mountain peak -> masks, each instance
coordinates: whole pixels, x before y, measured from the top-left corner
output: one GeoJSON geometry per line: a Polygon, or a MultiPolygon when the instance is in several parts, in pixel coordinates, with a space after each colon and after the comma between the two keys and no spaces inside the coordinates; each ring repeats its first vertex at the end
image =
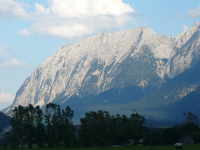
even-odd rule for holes
{"type": "Polygon", "coordinates": [[[195,22],[194,26],[200,26],[200,22],[195,22]]]}
{"type": "Polygon", "coordinates": [[[195,22],[194,27],[193,25],[194,31],[200,31],[200,22],[195,22]]]}
{"type": "Polygon", "coordinates": [[[175,47],[179,48],[187,43],[188,43],[189,39],[191,41],[195,39],[199,33],[198,33],[200,30],[200,22],[195,22],[194,26],[193,26],[186,32],[185,33],[183,32],[178,35],[174,37],[172,37],[172,41],[174,42],[175,46],[175,47]]]}

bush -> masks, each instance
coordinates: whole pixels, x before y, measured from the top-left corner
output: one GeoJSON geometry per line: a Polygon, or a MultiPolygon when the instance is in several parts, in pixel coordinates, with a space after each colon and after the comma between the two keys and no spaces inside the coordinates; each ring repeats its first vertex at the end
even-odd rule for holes
{"type": "Polygon", "coordinates": [[[79,141],[76,139],[74,139],[73,143],[73,147],[78,147],[79,145],[79,141]]]}
{"type": "Polygon", "coordinates": [[[4,142],[3,145],[3,149],[6,150],[7,150],[8,145],[6,145],[8,144],[4,142]]]}
{"type": "Polygon", "coordinates": [[[92,137],[89,138],[91,139],[87,139],[84,143],[84,147],[89,147],[94,146],[95,142],[94,138],[92,137]]]}
{"type": "Polygon", "coordinates": [[[106,147],[106,143],[105,140],[101,140],[101,145],[102,147],[106,147]]]}

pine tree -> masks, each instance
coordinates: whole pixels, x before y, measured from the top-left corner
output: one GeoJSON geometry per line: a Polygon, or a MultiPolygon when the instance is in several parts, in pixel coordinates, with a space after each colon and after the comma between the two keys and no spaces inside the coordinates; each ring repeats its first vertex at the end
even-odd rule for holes
{"type": "Polygon", "coordinates": [[[75,136],[74,135],[75,131],[75,127],[73,126],[73,122],[72,120],[74,113],[70,108],[68,105],[65,109],[66,110],[62,110],[63,125],[64,141],[65,147],[70,147],[75,144],[73,143],[76,142],[75,136]]]}
{"type": "Polygon", "coordinates": [[[53,115],[55,112],[56,105],[52,103],[48,103],[46,106],[45,115],[44,115],[46,126],[46,130],[47,128],[46,133],[46,140],[49,148],[50,148],[54,147],[55,143],[55,129],[52,124],[52,119],[53,115]]]}
{"type": "Polygon", "coordinates": [[[36,106],[35,111],[36,115],[35,113],[35,122],[36,126],[35,133],[35,141],[39,148],[39,149],[43,147],[45,142],[45,127],[43,123],[44,117],[43,118],[43,113],[39,106],[36,106]]]}
{"type": "Polygon", "coordinates": [[[21,140],[22,150],[23,148],[24,143],[25,129],[24,127],[25,123],[25,116],[26,112],[24,108],[20,105],[19,106],[14,108],[13,110],[12,117],[10,121],[12,128],[12,132],[14,135],[15,136],[19,139],[20,142],[21,140]]]}
{"type": "Polygon", "coordinates": [[[25,132],[25,139],[28,144],[29,149],[32,149],[33,141],[33,140],[35,136],[36,129],[35,122],[35,109],[32,104],[29,104],[29,106],[25,108],[25,119],[24,117],[25,122],[24,126],[25,132]]]}

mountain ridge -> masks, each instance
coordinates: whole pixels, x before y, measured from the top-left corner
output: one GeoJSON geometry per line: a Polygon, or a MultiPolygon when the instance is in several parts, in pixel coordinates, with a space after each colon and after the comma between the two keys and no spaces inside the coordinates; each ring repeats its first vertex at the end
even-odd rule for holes
{"type": "Polygon", "coordinates": [[[88,98],[86,97],[97,95],[113,88],[120,90],[128,86],[133,86],[143,90],[139,97],[145,96],[145,93],[150,93],[160,88],[167,83],[167,81],[182,73],[189,68],[195,65],[198,61],[200,53],[199,47],[200,43],[200,23],[196,23],[193,27],[185,33],[182,33],[172,38],[159,34],[154,33],[152,29],[147,27],[142,27],[134,29],[129,29],[120,31],[113,33],[102,33],[85,39],[75,44],[64,45],[47,59],[32,72],[31,76],[25,80],[19,90],[17,91],[15,99],[12,105],[2,111],[5,113],[10,113],[13,107],[19,105],[27,106],[29,103],[42,106],[49,102],[53,102],[59,96],[63,98],[60,104],[66,103],[71,96],[75,95],[80,98],[88,98]]]}

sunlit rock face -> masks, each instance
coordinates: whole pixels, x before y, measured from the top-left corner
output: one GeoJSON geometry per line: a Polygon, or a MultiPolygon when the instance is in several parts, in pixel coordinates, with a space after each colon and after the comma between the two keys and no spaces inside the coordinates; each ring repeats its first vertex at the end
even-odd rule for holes
{"type": "Polygon", "coordinates": [[[190,30],[171,38],[163,35],[154,33],[151,28],[142,27],[140,28],[124,30],[114,33],[103,33],[85,39],[75,44],[65,45],[59,49],[50,57],[46,60],[33,71],[30,77],[25,80],[17,92],[13,104],[2,111],[9,114],[14,107],[20,105],[26,106],[29,104],[44,106],[46,103],[51,102],[60,96],[64,96],[66,98],[59,102],[61,104],[65,102],[73,95],[75,95],[82,98],[98,94],[113,88],[121,89],[127,86],[135,86],[149,92],[152,92],[166,84],[166,78],[169,80],[188,69],[199,61],[200,49],[200,23],[197,22],[190,30]]]}

